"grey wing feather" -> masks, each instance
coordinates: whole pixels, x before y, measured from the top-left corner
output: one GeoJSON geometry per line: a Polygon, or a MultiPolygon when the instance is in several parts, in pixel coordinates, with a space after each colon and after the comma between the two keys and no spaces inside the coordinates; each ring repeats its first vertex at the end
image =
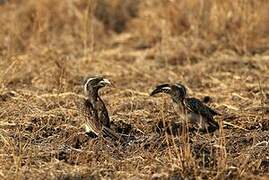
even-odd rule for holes
{"type": "Polygon", "coordinates": [[[208,122],[210,125],[218,127],[219,126],[217,122],[215,120],[214,122],[213,116],[216,115],[217,112],[213,110],[207,106],[205,105],[199,100],[195,98],[187,98],[185,99],[184,100],[184,104],[187,109],[192,112],[194,112],[201,115],[206,118],[208,122]]]}
{"type": "Polygon", "coordinates": [[[108,137],[114,140],[115,141],[123,142],[123,138],[119,135],[113,131],[111,129],[104,126],[102,129],[102,131],[103,135],[108,137]]]}
{"type": "Polygon", "coordinates": [[[87,119],[86,120],[86,129],[89,129],[85,131],[91,131],[98,135],[102,134],[103,136],[108,137],[114,140],[114,141],[118,141],[123,142],[123,139],[116,133],[108,127],[104,126],[98,119],[95,119],[100,117],[100,114],[97,115],[99,117],[94,117],[96,116],[96,111],[95,113],[90,102],[86,100],[85,99],[84,106],[84,113],[87,119]]]}
{"type": "Polygon", "coordinates": [[[220,113],[214,110],[209,107],[208,108],[209,110],[213,116],[218,115],[222,115],[220,113]]]}
{"type": "Polygon", "coordinates": [[[96,105],[98,108],[98,117],[99,121],[103,124],[102,125],[107,127],[110,128],[110,119],[105,105],[101,99],[99,97],[99,100],[97,104],[96,105]]]}
{"type": "Polygon", "coordinates": [[[85,99],[84,104],[83,112],[86,119],[86,121],[85,125],[86,131],[91,131],[95,133],[97,135],[99,135],[100,134],[102,130],[102,126],[100,122],[94,117],[94,114],[91,103],[87,100],[86,101],[85,99]]]}

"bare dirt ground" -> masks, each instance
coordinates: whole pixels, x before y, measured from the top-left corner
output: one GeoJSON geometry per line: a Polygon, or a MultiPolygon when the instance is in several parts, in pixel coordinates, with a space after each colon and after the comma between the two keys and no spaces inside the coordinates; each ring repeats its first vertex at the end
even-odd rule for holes
{"type": "Polygon", "coordinates": [[[112,0],[87,1],[79,0],[69,1],[43,0],[37,1],[33,0],[23,1],[9,0],[0,4],[0,137],[0,179],[180,179],[269,179],[269,26],[268,1],[259,0],[255,1],[176,1],[161,0],[157,1],[130,1],[112,0]],[[180,120],[167,96],[149,97],[149,93],[155,85],[167,82],[179,82],[187,86],[190,95],[202,99],[206,96],[210,97],[209,105],[222,114],[216,118],[221,125],[220,130],[212,134],[193,133],[174,135],[168,132],[160,132],[155,126],[160,122],[171,124],[180,120]],[[78,105],[83,97],[82,84],[85,77],[96,74],[104,75],[113,82],[113,86],[102,90],[101,95],[107,105],[110,116],[115,126],[122,126],[117,132],[132,133],[141,138],[141,142],[127,145],[117,145],[109,140],[101,138],[91,138],[86,135],[82,127],[84,120],[78,105]]]}

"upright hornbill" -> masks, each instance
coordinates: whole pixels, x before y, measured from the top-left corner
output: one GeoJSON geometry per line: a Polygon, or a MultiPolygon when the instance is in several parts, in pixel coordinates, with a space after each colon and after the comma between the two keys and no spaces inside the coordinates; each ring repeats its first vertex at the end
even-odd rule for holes
{"type": "Polygon", "coordinates": [[[218,129],[219,129],[219,123],[215,121],[213,117],[216,115],[219,115],[219,113],[209,107],[202,102],[198,99],[190,97],[191,98],[187,97],[187,91],[185,87],[181,84],[178,83],[174,84],[164,84],[156,86],[156,87],[150,94],[150,96],[152,96],[159,93],[165,93],[170,95],[174,103],[178,105],[181,112],[179,113],[183,113],[187,115],[186,116],[189,122],[199,126],[199,130],[203,132],[209,132],[209,133],[213,132],[218,129]]]}
{"type": "Polygon", "coordinates": [[[84,115],[86,116],[86,120],[85,127],[87,132],[92,132],[98,136],[101,135],[107,137],[107,136],[115,140],[121,141],[121,137],[109,128],[111,124],[107,109],[103,101],[98,94],[100,89],[106,86],[112,84],[107,80],[100,76],[96,76],[88,79],[87,80],[84,86],[84,92],[87,97],[84,102],[84,115]]]}

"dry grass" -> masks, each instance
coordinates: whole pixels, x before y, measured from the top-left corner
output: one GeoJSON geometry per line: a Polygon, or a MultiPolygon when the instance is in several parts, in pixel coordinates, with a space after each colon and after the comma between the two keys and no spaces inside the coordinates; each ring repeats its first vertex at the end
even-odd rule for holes
{"type": "Polygon", "coordinates": [[[268,10],[269,4],[267,0],[227,0],[223,1],[169,0],[128,1],[118,0],[109,1],[105,0],[61,0],[30,0],[24,1],[10,0],[0,5],[0,116],[0,179],[87,179],[92,178],[135,179],[202,178],[225,179],[266,179],[269,175],[269,38],[269,17],[268,10]],[[158,135],[152,128],[160,121],[178,121],[179,117],[175,112],[168,97],[164,96],[153,98],[147,95],[153,86],[164,82],[181,82],[187,86],[191,95],[201,98],[208,95],[212,99],[210,105],[222,113],[218,120],[222,126],[219,132],[212,134],[195,134],[186,132],[177,137],[166,134],[158,135]],[[102,90],[102,96],[108,107],[110,115],[115,124],[123,121],[131,124],[134,129],[139,129],[144,133],[142,142],[125,146],[116,146],[111,142],[100,138],[92,139],[86,137],[81,127],[83,119],[78,108],[82,95],[81,83],[84,77],[95,74],[103,74],[113,81],[115,86],[102,90]],[[232,124],[227,126],[224,122],[232,124]]]}

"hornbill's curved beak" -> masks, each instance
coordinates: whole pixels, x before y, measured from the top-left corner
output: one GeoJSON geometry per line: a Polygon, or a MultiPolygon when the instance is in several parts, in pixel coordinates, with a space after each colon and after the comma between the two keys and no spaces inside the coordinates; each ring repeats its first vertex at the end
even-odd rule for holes
{"type": "Polygon", "coordinates": [[[171,91],[172,90],[169,84],[164,84],[160,85],[156,86],[156,87],[150,94],[150,96],[152,96],[159,93],[165,93],[169,94],[171,91]]]}

